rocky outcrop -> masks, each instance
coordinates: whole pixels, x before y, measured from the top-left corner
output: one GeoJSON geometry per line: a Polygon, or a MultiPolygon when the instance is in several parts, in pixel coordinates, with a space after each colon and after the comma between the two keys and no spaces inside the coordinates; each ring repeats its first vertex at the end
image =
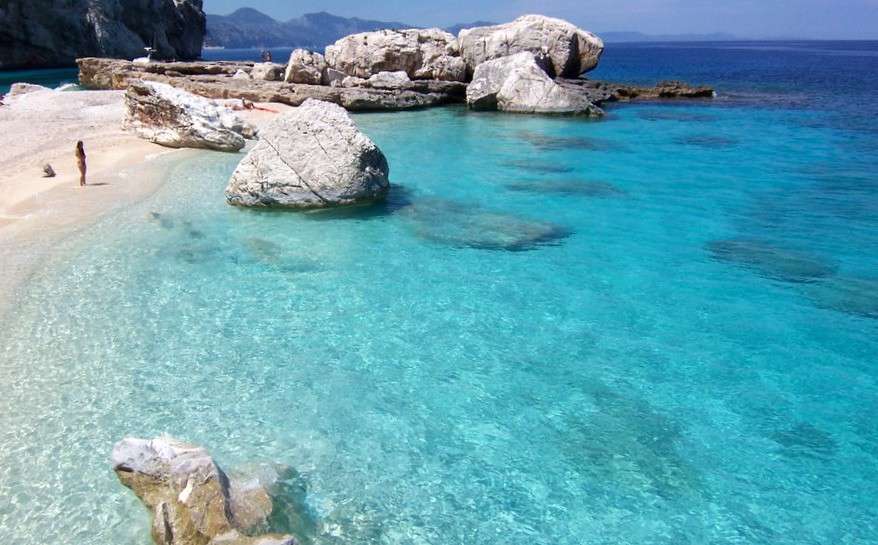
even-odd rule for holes
{"type": "Polygon", "coordinates": [[[309,99],[301,106],[281,116],[262,132],[259,142],[238,165],[226,190],[226,196],[229,204],[253,207],[278,207],[300,209],[321,208],[369,202],[384,198],[389,190],[389,168],[385,156],[369,138],[362,134],[344,109],[334,104],[309,99]]]}
{"type": "Polygon", "coordinates": [[[716,96],[714,89],[707,86],[694,86],[678,81],[666,81],[660,82],[654,86],[642,86],[616,83],[578,78],[579,79],[567,79],[559,78],[554,81],[572,92],[584,95],[592,102],[598,105],[611,102],[642,101],[654,101],[674,99],[708,99],[716,96]]]}
{"type": "Polygon", "coordinates": [[[602,115],[602,111],[581,94],[572,91],[559,85],[549,77],[531,53],[524,52],[514,55],[484,62],[477,67],[473,80],[467,90],[467,104],[474,109],[496,109],[502,111],[521,113],[575,114],[583,114],[597,116],[602,115]]]}
{"type": "Polygon", "coordinates": [[[344,37],[325,49],[325,58],[328,66],[347,75],[366,79],[377,73],[403,71],[412,79],[427,79],[447,81],[465,81],[466,71],[464,62],[459,56],[457,42],[453,35],[438,29],[423,29],[386,30],[356,34],[344,37]]]}
{"type": "Polygon", "coordinates": [[[296,106],[311,98],[338,104],[351,111],[381,111],[419,108],[463,102],[466,85],[459,82],[428,80],[413,80],[411,88],[402,90],[374,89],[367,86],[350,88],[338,86],[295,84],[251,79],[247,77],[234,77],[240,70],[246,74],[252,69],[252,63],[229,62],[206,63],[202,62],[154,63],[147,65],[138,65],[131,62],[111,59],[86,58],[77,60],[80,68],[80,84],[89,89],[124,90],[133,82],[140,80],[166,83],[194,94],[213,99],[244,99],[254,102],[275,102],[296,106]]]}
{"type": "Polygon", "coordinates": [[[523,52],[537,54],[545,52],[550,60],[551,76],[574,78],[596,67],[604,48],[602,40],[590,32],[584,31],[565,21],[538,15],[525,15],[510,23],[492,26],[471,28],[461,30],[458,37],[460,52],[470,74],[483,62],[523,52]]]}
{"type": "Polygon", "coordinates": [[[395,72],[380,72],[372,76],[366,81],[366,85],[375,89],[408,89],[413,86],[412,81],[405,72],[401,71],[395,72]]]}
{"type": "Polygon", "coordinates": [[[33,92],[42,91],[49,91],[49,88],[39,85],[27,83],[13,83],[10,88],[7,98],[10,99],[33,92]]]}
{"type": "Polygon", "coordinates": [[[157,48],[156,58],[179,59],[194,59],[200,57],[205,29],[205,17],[202,7],[202,0],[69,0],[62,2],[51,0],[6,0],[0,3],[0,69],[31,67],[47,67],[72,65],[77,57],[92,56],[131,58],[142,56],[147,45],[157,48]]]}
{"type": "Polygon", "coordinates": [[[324,77],[327,66],[323,55],[303,49],[295,49],[291,54],[284,75],[284,81],[287,83],[297,83],[313,85],[320,85],[324,83],[324,77]]]}
{"type": "Polygon", "coordinates": [[[231,152],[240,151],[245,145],[244,134],[252,135],[253,129],[249,127],[234,113],[206,99],[162,83],[137,81],[131,83],[125,95],[127,113],[125,126],[142,138],[164,146],[176,148],[197,148],[231,152]]]}
{"type": "Polygon", "coordinates": [[[251,78],[256,80],[273,81],[282,81],[284,78],[285,66],[269,62],[263,63],[256,63],[253,67],[250,73],[251,78]]]}
{"type": "Polygon", "coordinates": [[[295,537],[284,535],[246,536],[241,533],[265,523],[272,510],[272,502],[269,491],[262,483],[235,484],[203,448],[183,442],[164,435],[151,440],[132,438],[124,439],[115,445],[111,458],[113,469],[122,484],[132,490],[152,513],[152,537],[157,545],[296,545],[295,537]]]}

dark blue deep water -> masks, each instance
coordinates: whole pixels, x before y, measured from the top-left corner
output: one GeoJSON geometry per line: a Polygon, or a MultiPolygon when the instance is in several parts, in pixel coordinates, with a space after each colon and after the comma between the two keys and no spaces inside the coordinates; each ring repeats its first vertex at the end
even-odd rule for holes
{"type": "Polygon", "coordinates": [[[353,117],[388,156],[394,189],[388,202],[376,207],[314,214],[255,213],[226,206],[222,191],[241,155],[202,153],[175,166],[157,194],[66,241],[18,295],[17,309],[0,323],[0,544],[148,545],[148,514],[106,467],[110,447],[121,436],[169,433],[208,446],[227,469],[265,460],[289,465],[272,528],[299,533],[305,543],[341,545],[733,545],[861,545],[878,543],[878,58],[878,42],[749,42],[697,44],[610,44],[595,77],[644,83],[673,78],[716,86],[716,100],[611,106],[604,120],[471,113],[460,107],[353,117]]]}

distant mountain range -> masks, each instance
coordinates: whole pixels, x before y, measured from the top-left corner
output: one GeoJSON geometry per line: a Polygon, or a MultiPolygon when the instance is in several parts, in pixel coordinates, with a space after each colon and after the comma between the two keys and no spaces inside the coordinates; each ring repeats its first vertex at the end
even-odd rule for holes
{"type": "Polygon", "coordinates": [[[346,35],[388,28],[407,28],[411,26],[397,22],[376,21],[341,17],[324,12],[306,14],[300,17],[284,22],[280,22],[252,8],[242,8],[228,15],[207,15],[207,33],[205,37],[205,46],[233,48],[284,47],[300,47],[321,50],[327,45],[346,35]]]}
{"type": "MultiPolygon", "coordinates": [[[[207,15],[207,33],[205,37],[205,47],[244,48],[299,47],[320,50],[346,35],[383,29],[411,28],[413,26],[402,23],[341,17],[325,12],[311,13],[285,22],[279,21],[257,10],[250,8],[242,8],[228,15],[207,15]]],[[[651,35],[636,32],[606,32],[597,34],[609,43],[632,42],[701,41],[721,41],[734,40],[735,36],[720,33],[712,34],[651,35]]],[[[455,24],[445,29],[456,36],[461,29],[496,24],[486,21],[476,21],[466,24],[455,24]]]]}

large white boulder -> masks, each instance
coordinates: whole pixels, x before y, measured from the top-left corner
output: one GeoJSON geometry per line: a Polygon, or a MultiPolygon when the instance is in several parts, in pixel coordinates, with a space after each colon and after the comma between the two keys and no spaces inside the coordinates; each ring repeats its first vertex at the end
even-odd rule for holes
{"type": "Polygon", "coordinates": [[[175,148],[196,148],[232,152],[240,151],[245,145],[245,135],[250,136],[256,131],[232,111],[214,102],[163,83],[146,81],[133,81],[125,93],[126,114],[125,127],[135,132],[139,137],[164,146],[175,148]]]}
{"type": "Polygon", "coordinates": [[[50,88],[39,85],[27,83],[13,83],[10,88],[10,90],[7,95],[7,98],[12,98],[35,92],[52,90],[50,88]]]}
{"type": "Polygon", "coordinates": [[[464,81],[466,76],[466,66],[460,57],[456,39],[452,34],[436,28],[422,29],[384,30],[350,35],[340,39],[326,48],[325,57],[328,66],[345,74],[368,79],[372,75],[382,72],[404,71],[412,79],[430,79],[452,81],[464,81]]]}
{"type": "Polygon", "coordinates": [[[486,110],[495,109],[508,112],[529,113],[584,114],[600,115],[600,109],[595,106],[584,96],[559,85],[545,73],[545,67],[540,65],[534,55],[528,52],[523,52],[514,55],[484,62],[476,68],[473,79],[467,89],[467,103],[471,108],[486,110]]]}
{"type": "Polygon", "coordinates": [[[537,15],[525,15],[512,22],[493,26],[469,28],[461,30],[458,36],[458,41],[461,55],[471,73],[483,62],[526,51],[536,54],[543,52],[549,55],[552,76],[575,78],[597,66],[604,47],[603,41],[595,35],[579,28],[564,20],[537,15]]]}
{"type": "Polygon", "coordinates": [[[252,79],[266,81],[281,81],[284,77],[286,66],[269,62],[263,63],[255,63],[250,73],[252,79]]]}
{"type": "Polygon", "coordinates": [[[309,98],[300,106],[282,115],[260,134],[259,142],[238,165],[226,190],[227,201],[233,205],[255,207],[278,207],[298,209],[322,208],[375,201],[386,196],[390,186],[388,178],[389,170],[386,158],[377,146],[359,130],[345,110],[338,105],[309,98]]]}
{"type": "Polygon", "coordinates": [[[323,55],[303,49],[296,49],[292,51],[284,76],[284,81],[288,83],[294,83],[316,85],[322,84],[326,70],[326,63],[323,55]]]}

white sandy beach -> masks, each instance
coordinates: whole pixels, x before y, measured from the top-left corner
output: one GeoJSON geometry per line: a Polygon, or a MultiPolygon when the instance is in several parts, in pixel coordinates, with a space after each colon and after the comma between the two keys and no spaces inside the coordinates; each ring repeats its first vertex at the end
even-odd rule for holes
{"type": "MultiPolygon", "coordinates": [[[[60,240],[91,224],[104,214],[130,205],[148,196],[163,183],[165,170],[152,159],[168,154],[178,154],[180,162],[196,153],[213,153],[205,151],[169,149],[140,139],[122,129],[124,114],[123,91],[89,91],[67,92],[49,90],[20,95],[0,107],[0,212],[0,312],[18,287],[60,240]],[[78,139],[84,142],[88,160],[88,185],[82,189],[79,185],[74,149],[78,139]],[[42,166],[50,162],[57,174],[55,178],[44,178],[42,166]]],[[[242,115],[257,126],[270,122],[277,114],[264,111],[247,111],[242,115]]],[[[271,104],[263,107],[280,112],[287,107],[271,104]]]]}

